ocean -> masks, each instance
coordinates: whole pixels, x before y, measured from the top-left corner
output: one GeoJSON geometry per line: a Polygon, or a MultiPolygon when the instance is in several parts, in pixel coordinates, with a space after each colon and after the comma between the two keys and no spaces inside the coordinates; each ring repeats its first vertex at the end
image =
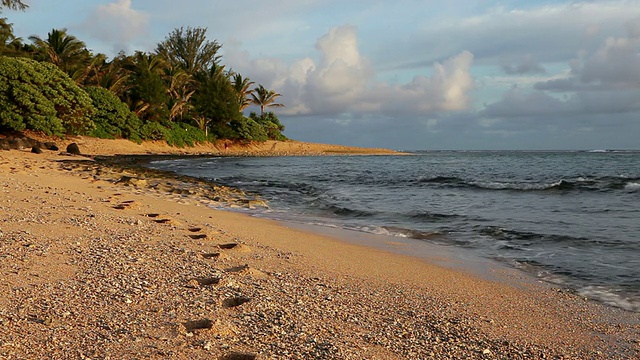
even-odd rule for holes
{"type": "Polygon", "coordinates": [[[415,152],[405,156],[246,157],[185,158],[153,161],[146,166],[203,179],[258,194],[269,203],[269,209],[250,210],[255,215],[286,221],[409,238],[453,248],[460,248],[525,271],[540,279],[566,287],[585,297],[631,311],[640,311],[640,152],[627,151],[561,152],[493,151],[465,152],[461,151],[415,152]]]}

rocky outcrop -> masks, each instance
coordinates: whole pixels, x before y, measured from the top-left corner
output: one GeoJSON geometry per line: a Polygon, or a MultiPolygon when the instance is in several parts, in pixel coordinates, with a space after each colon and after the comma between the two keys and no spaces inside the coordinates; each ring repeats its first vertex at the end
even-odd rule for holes
{"type": "Polygon", "coordinates": [[[45,149],[53,151],[58,151],[58,146],[53,142],[49,142],[43,143],[35,139],[25,136],[7,136],[0,139],[0,150],[21,150],[30,148],[32,153],[36,153],[39,154],[43,152],[42,149],[45,149]]]}

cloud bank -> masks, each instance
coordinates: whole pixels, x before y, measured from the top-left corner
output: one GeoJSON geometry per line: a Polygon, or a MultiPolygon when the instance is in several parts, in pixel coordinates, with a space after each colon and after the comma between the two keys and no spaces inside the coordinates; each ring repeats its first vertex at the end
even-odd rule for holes
{"type": "Polygon", "coordinates": [[[229,62],[239,66],[237,70],[245,74],[254,80],[276,89],[284,94],[283,101],[287,106],[281,113],[285,115],[303,115],[307,116],[324,115],[356,114],[397,115],[427,115],[434,112],[464,110],[470,105],[469,95],[474,83],[470,70],[474,56],[467,50],[442,62],[433,64],[433,75],[416,75],[408,83],[396,84],[378,80],[369,60],[360,54],[356,28],[352,26],[340,26],[332,29],[317,40],[315,47],[319,54],[319,59],[315,60],[309,57],[297,60],[289,65],[279,60],[271,59],[262,59],[250,60],[247,53],[232,50],[227,52],[225,57],[229,62]]]}

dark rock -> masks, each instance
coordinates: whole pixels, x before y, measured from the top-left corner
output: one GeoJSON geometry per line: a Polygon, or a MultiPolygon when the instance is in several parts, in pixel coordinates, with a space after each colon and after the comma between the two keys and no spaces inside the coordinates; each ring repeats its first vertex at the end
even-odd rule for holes
{"type": "Polygon", "coordinates": [[[0,140],[0,149],[5,150],[10,150],[11,148],[9,144],[9,140],[5,138],[1,139],[0,140]]]}
{"type": "Polygon", "coordinates": [[[23,141],[21,140],[23,139],[16,138],[13,138],[9,139],[9,145],[10,149],[14,149],[19,150],[23,149],[25,146],[23,141]]]}
{"type": "Polygon", "coordinates": [[[25,148],[33,147],[37,145],[37,141],[31,138],[27,137],[25,137],[21,138],[25,148]]]}
{"type": "Polygon", "coordinates": [[[44,144],[44,148],[45,148],[52,151],[57,151],[59,150],[58,145],[53,142],[45,142],[44,144]]]}
{"type": "Polygon", "coordinates": [[[72,143],[67,146],[66,151],[68,153],[76,155],[80,155],[81,154],[78,146],[77,143],[72,143]]]}
{"type": "Polygon", "coordinates": [[[37,146],[33,146],[31,149],[31,153],[40,154],[43,152],[41,148],[37,146]]]}

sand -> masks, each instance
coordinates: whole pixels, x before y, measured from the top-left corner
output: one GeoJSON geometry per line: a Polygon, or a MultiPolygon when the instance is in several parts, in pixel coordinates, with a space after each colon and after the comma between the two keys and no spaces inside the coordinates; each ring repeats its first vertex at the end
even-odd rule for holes
{"type": "MultiPolygon", "coordinates": [[[[169,195],[155,189],[102,179],[84,171],[74,171],[69,161],[84,161],[91,165],[91,159],[46,151],[42,155],[13,150],[0,153],[0,359],[83,359],[162,358],[189,359],[539,359],[632,359],[640,357],[639,315],[585,300],[567,291],[530,281],[514,283],[497,281],[416,258],[305,231],[283,224],[238,213],[213,210],[193,195],[169,195]]],[[[112,143],[75,138],[84,154],[132,154],[137,145],[112,143]]],[[[170,148],[144,145],[135,154],[172,152],[170,148]]]]}
{"type": "Polygon", "coordinates": [[[164,141],[146,141],[141,144],[122,139],[111,140],[107,139],[100,139],[82,136],[70,136],[65,139],[55,139],[30,132],[25,134],[39,141],[53,141],[57,143],[59,148],[63,151],[69,143],[77,143],[82,153],[89,155],[162,155],[166,154],[177,155],[200,155],[205,154],[229,156],[292,156],[299,155],[308,156],[331,155],[379,155],[402,154],[401,152],[379,148],[368,148],[303,142],[290,140],[284,141],[269,140],[264,142],[253,142],[249,143],[226,140],[220,140],[215,143],[197,144],[191,147],[187,146],[180,148],[170,146],[164,141]]]}

